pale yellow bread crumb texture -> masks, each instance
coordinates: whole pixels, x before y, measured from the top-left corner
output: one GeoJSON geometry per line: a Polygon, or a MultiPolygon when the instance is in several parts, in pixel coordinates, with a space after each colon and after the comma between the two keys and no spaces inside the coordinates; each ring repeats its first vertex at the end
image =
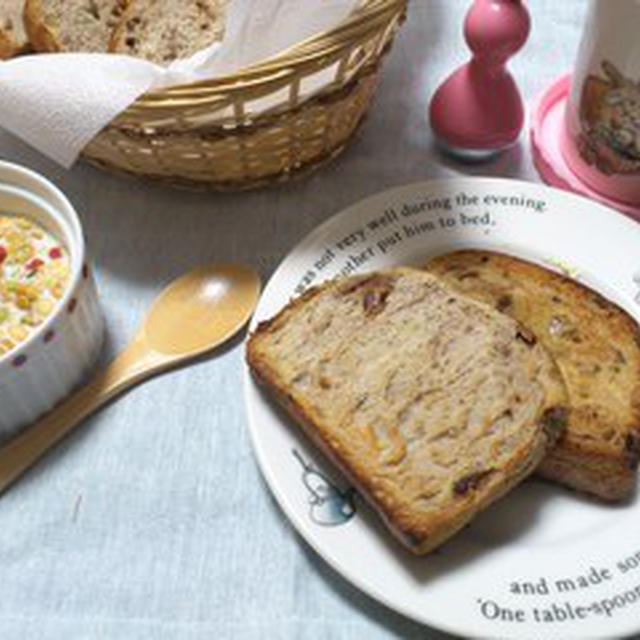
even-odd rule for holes
{"type": "Polygon", "coordinates": [[[189,2],[177,3],[173,0],[132,0],[123,18],[115,30],[109,46],[111,51],[143,58],[159,63],[168,63],[177,59],[186,58],[218,41],[222,40],[226,21],[227,0],[201,0],[197,2],[189,2]]]}
{"type": "Polygon", "coordinates": [[[42,52],[107,52],[114,30],[122,18],[123,13],[126,8],[128,0],[26,0],[24,12],[24,23],[31,42],[36,50],[42,52]]]}

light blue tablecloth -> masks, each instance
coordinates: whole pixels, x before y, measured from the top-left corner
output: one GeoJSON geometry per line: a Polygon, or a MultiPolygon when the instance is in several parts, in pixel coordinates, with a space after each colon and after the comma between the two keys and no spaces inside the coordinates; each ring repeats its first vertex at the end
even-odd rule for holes
{"type": "MultiPolygon", "coordinates": [[[[242,390],[242,344],[240,338],[209,360],[159,378],[130,393],[100,413],[0,499],[0,640],[173,639],[205,638],[322,639],[441,638],[446,636],[407,620],[375,603],[327,567],[292,530],[271,498],[257,470],[248,438],[242,390]]],[[[0,157],[33,167],[56,181],[75,203],[84,222],[95,259],[109,333],[105,360],[127,342],[156,291],[170,278],[196,264],[214,259],[252,263],[267,278],[287,251],[310,230],[333,213],[375,191],[411,181],[467,173],[501,175],[536,180],[527,140],[491,164],[463,168],[435,153],[425,117],[428,98],[446,72],[466,58],[460,26],[468,2],[461,0],[413,0],[408,20],[388,60],[375,105],[356,141],[338,161],[306,180],[278,188],[237,195],[192,194],[119,179],[82,165],[67,173],[0,130],[0,157]]],[[[512,66],[528,101],[572,65],[586,6],[585,0],[536,0],[530,3],[534,28],[529,42],[512,66]]]]}

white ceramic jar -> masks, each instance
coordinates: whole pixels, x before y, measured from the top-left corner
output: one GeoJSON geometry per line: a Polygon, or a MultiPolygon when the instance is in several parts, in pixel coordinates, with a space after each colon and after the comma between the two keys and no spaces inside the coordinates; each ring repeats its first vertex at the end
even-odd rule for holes
{"type": "Polygon", "coordinates": [[[570,169],[588,186],[612,200],[627,205],[640,206],[640,0],[592,0],[582,38],[573,75],[570,97],[567,105],[565,126],[561,141],[562,154],[570,169]]]}
{"type": "Polygon", "coordinates": [[[70,258],[70,278],[65,292],[48,318],[25,340],[0,358],[0,442],[7,439],[21,427],[34,421],[68,395],[89,372],[100,351],[104,333],[104,323],[90,266],[87,259],[84,235],[76,212],[65,196],[50,182],[34,172],[10,163],[0,161],[0,214],[22,214],[32,219],[54,235],[67,248],[70,258]]]}

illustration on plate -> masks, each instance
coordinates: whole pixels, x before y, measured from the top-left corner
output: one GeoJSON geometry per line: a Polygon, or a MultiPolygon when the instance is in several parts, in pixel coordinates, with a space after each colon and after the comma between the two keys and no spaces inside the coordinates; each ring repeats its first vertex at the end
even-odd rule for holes
{"type": "Polygon", "coordinates": [[[310,493],[309,500],[310,508],[309,512],[311,520],[318,525],[327,526],[334,526],[341,525],[349,521],[354,515],[356,511],[355,502],[355,491],[352,487],[344,491],[340,490],[323,474],[306,461],[298,451],[293,448],[292,453],[303,468],[302,481],[310,493]]]}
{"type": "Polygon", "coordinates": [[[640,83],[626,77],[609,61],[605,60],[601,63],[605,78],[593,74],[588,76],[583,87],[580,105],[580,117],[582,124],[582,132],[578,144],[579,151],[584,160],[606,174],[640,174],[640,83]]]}
{"type": "Polygon", "coordinates": [[[638,291],[634,299],[636,303],[640,305],[640,270],[634,274],[633,279],[633,280],[635,284],[638,289],[638,291]]]}

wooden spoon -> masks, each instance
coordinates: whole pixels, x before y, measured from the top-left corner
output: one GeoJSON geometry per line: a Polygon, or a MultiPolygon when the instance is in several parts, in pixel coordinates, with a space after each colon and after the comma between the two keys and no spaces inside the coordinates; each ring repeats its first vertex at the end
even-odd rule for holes
{"type": "Polygon", "coordinates": [[[131,343],[106,369],[101,372],[86,386],[74,394],[36,423],[23,431],[0,450],[0,494],[4,490],[85,418],[118,394],[155,374],[206,353],[233,336],[248,320],[256,306],[260,290],[259,276],[247,267],[219,264],[197,268],[171,283],[154,302],[146,319],[131,343]]]}

